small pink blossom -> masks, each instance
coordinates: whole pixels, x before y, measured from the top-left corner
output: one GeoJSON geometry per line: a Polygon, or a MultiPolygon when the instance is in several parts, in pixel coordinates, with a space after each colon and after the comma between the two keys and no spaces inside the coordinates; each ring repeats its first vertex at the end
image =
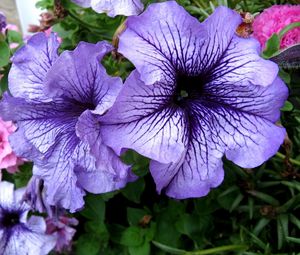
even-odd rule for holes
{"type": "Polygon", "coordinates": [[[6,28],[5,29],[7,30],[19,32],[19,30],[18,26],[17,26],[13,24],[7,24],[6,28]]]}
{"type": "Polygon", "coordinates": [[[16,128],[11,121],[3,121],[0,117],[0,169],[2,169],[6,168],[8,172],[13,173],[14,173],[18,170],[18,166],[22,164],[23,160],[17,157],[14,152],[13,152],[8,140],[8,136],[16,130],[16,128]]]}
{"type": "MultiPolygon", "coordinates": [[[[255,19],[253,23],[253,36],[258,40],[264,48],[267,40],[271,37],[273,33],[279,33],[283,28],[292,23],[296,22],[300,22],[300,5],[275,5],[266,9],[259,15],[255,19]]],[[[282,39],[280,44],[280,48],[285,48],[293,45],[300,42],[300,27],[291,30],[287,33],[285,35],[282,39]]]]}
{"type": "Polygon", "coordinates": [[[46,220],[47,230],[46,228],[46,233],[50,235],[54,235],[53,234],[57,236],[57,240],[55,250],[58,252],[66,251],[70,251],[71,249],[72,243],[72,239],[76,231],[77,230],[71,227],[72,226],[76,226],[78,223],[77,219],[73,218],[69,218],[65,216],[61,216],[57,219],[58,218],[47,218],[46,220]]]}

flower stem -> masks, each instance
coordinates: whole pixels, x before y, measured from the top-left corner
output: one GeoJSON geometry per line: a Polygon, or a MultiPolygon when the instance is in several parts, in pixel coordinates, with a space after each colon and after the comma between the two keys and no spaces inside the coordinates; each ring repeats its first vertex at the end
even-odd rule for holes
{"type": "Polygon", "coordinates": [[[184,255],[200,255],[215,254],[221,252],[227,251],[240,250],[245,250],[249,247],[245,245],[224,245],[226,246],[222,246],[214,248],[207,249],[198,251],[188,252],[184,255]]]}
{"type": "MultiPolygon", "coordinates": [[[[300,161],[290,158],[289,157],[289,161],[293,164],[299,166],[300,166],[300,161]]],[[[287,157],[285,155],[279,152],[278,153],[277,151],[276,156],[281,159],[285,159],[287,157]]]]}

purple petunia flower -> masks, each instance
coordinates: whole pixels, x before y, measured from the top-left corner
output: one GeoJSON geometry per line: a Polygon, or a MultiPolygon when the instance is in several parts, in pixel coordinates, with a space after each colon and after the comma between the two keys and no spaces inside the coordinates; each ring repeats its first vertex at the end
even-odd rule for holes
{"type": "Polygon", "coordinates": [[[144,6],[143,5],[141,1],[142,0],[71,0],[75,3],[83,7],[90,7],[94,10],[99,13],[107,13],[108,16],[113,17],[114,17],[118,15],[123,15],[127,16],[136,15],[142,12],[144,6]]]}
{"type": "Polygon", "coordinates": [[[122,82],[120,78],[108,76],[100,62],[104,55],[112,50],[112,46],[105,42],[94,44],[81,42],[74,51],[65,51],[59,57],[57,53],[58,43],[53,33],[48,39],[44,33],[39,33],[31,38],[26,46],[17,51],[12,60],[13,64],[9,76],[9,90],[14,97],[5,94],[0,107],[1,116],[17,122],[18,130],[10,138],[11,145],[16,154],[34,161],[33,174],[44,181],[45,199],[47,204],[65,208],[73,212],[81,208],[84,203],[83,198],[84,190],[94,193],[102,193],[121,188],[129,181],[134,180],[129,167],[123,163],[115,153],[103,143],[99,122],[95,119],[106,112],[112,105],[122,86],[122,82]]]}
{"type": "Polygon", "coordinates": [[[102,118],[102,132],[105,142],[119,154],[123,148],[130,148],[151,159],[150,170],[155,181],[159,192],[164,188],[167,195],[176,198],[200,197],[206,195],[212,187],[218,186],[223,180],[222,158],[224,154],[230,160],[242,167],[252,168],[259,165],[276,153],[285,136],[285,129],[274,124],[280,116],[280,108],[287,97],[288,91],[281,79],[277,77],[278,69],[276,64],[259,57],[260,48],[257,40],[240,38],[234,33],[241,20],[240,15],[225,7],[220,7],[203,23],[192,17],[174,1],[152,4],[141,16],[129,17],[126,23],[127,28],[120,37],[119,51],[135,65],[136,69],[127,80],[114,105],[106,116],[102,118]]]}
{"type": "Polygon", "coordinates": [[[56,236],[52,235],[45,235],[46,227],[46,223],[42,217],[32,216],[27,220],[27,215],[30,209],[28,205],[21,200],[24,189],[14,191],[14,185],[4,181],[0,183],[0,254],[5,255],[33,254],[37,255],[48,254],[55,246],[56,240],[56,236]]]}
{"type": "Polygon", "coordinates": [[[1,12],[0,13],[0,33],[5,29],[7,25],[6,20],[6,19],[5,15],[1,12]]]}

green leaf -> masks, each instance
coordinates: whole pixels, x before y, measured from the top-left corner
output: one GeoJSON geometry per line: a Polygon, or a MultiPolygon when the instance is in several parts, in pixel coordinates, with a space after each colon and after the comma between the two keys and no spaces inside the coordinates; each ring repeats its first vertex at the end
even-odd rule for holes
{"type": "Polygon", "coordinates": [[[282,227],[284,238],[286,238],[289,234],[289,230],[288,226],[289,222],[289,218],[287,214],[282,214],[278,216],[280,223],[282,227]]]}
{"type": "Polygon", "coordinates": [[[129,253],[131,255],[150,255],[150,246],[149,242],[144,242],[142,245],[138,246],[132,246],[128,247],[129,253]]]}
{"type": "Polygon", "coordinates": [[[280,79],[281,77],[286,84],[290,84],[291,82],[291,76],[289,72],[285,71],[281,68],[279,69],[279,73],[280,79]]]}
{"type": "Polygon", "coordinates": [[[76,244],[76,255],[87,255],[85,254],[91,255],[95,255],[99,253],[101,242],[100,244],[98,236],[92,234],[84,234],[80,236],[76,244]]]}
{"type": "Polygon", "coordinates": [[[132,150],[127,150],[126,153],[122,155],[122,160],[127,164],[133,165],[132,166],[132,170],[137,176],[142,177],[146,175],[149,171],[149,159],[145,157],[144,157],[132,150]]]}
{"type": "Polygon", "coordinates": [[[281,111],[286,111],[286,112],[294,110],[293,109],[293,104],[291,102],[287,101],[285,101],[285,103],[283,107],[282,106],[281,111]]]}
{"type": "Polygon", "coordinates": [[[142,245],[144,241],[144,237],[143,236],[140,228],[136,226],[131,226],[125,230],[122,234],[121,238],[120,243],[126,246],[138,246],[142,245]]]}
{"type": "Polygon", "coordinates": [[[290,220],[294,225],[298,227],[299,231],[300,229],[300,220],[297,218],[292,214],[290,214],[290,220]]]}
{"type": "Polygon", "coordinates": [[[96,221],[89,221],[85,223],[85,231],[88,233],[93,233],[99,236],[99,238],[105,242],[108,241],[109,235],[108,231],[107,230],[106,225],[104,223],[100,223],[96,221]]]}
{"type": "Polygon", "coordinates": [[[300,238],[290,237],[286,237],[287,241],[295,243],[300,244],[300,238]]]}
{"type": "Polygon", "coordinates": [[[143,230],[145,230],[145,240],[148,241],[148,242],[153,240],[155,236],[156,232],[156,227],[157,227],[156,223],[152,222],[151,222],[149,227],[143,230]]]}
{"type": "Polygon", "coordinates": [[[132,182],[127,184],[125,188],[121,190],[121,192],[127,199],[136,203],[140,203],[140,199],[145,187],[145,183],[143,178],[141,178],[134,182],[132,182]]]}
{"type": "Polygon", "coordinates": [[[193,238],[195,238],[200,235],[200,233],[205,231],[209,226],[211,222],[210,219],[211,221],[210,215],[207,215],[201,216],[197,214],[183,214],[180,218],[175,224],[177,230],[182,234],[188,235],[191,239],[196,240],[193,238]]]}
{"type": "Polygon", "coordinates": [[[22,44],[23,42],[23,38],[21,34],[19,32],[11,30],[8,30],[7,33],[8,42],[11,43],[17,43],[22,44]]]}
{"type": "Polygon", "coordinates": [[[252,233],[244,227],[242,226],[241,225],[241,230],[242,230],[248,234],[252,239],[250,239],[262,249],[265,250],[267,249],[267,245],[260,239],[254,234],[252,233]]]}
{"type": "Polygon", "coordinates": [[[299,194],[295,196],[294,196],[290,199],[284,204],[280,206],[277,210],[279,213],[287,212],[293,205],[295,205],[299,204],[300,200],[300,194],[299,194]]]}
{"type": "Polygon", "coordinates": [[[85,199],[85,209],[79,213],[82,215],[86,218],[92,220],[96,222],[102,222],[104,221],[105,213],[105,204],[101,197],[98,195],[88,194],[85,199]]]}
{"type": "Polygon", "coordinates": [[[18,188],[25,187],[28,183],[30,179],[32,176],[32,165],[31,163],[27,163],[19,167],[19,171],[14,174],[14,181],[16,188],[18,188]]]}
{"type": "Polygon", "coordinates": [[[243,200],[244,196],[244,195],[240,193],[235,199],[232,204],[229,211],[231,212],[238,207],[242,200],[243,200]]]}
{"type": "Polygon", "coordinates": [[[8,70],[6,69],[1,79],[0,80],[0,97],[8,88],[8,70]]]}
{"type": "Polygon", "coordinates": [[[283,228],[279,219],[278,217],[277,220],[277,248],[280,250],[282,248],[284,241],[284,233],[283,228]]]}
{"type": "Polygon", "coordinates": [[[138,225],[138,224],[143,217],[144,216],[150,213],[142,209],[134,208],[127,207],[127,215],[128,223],[131,225],[138,225]]]}
{"type": "Polygon", "coordinates": [[[279,206],[279,204],[280,204],[278,200],[269,195],[262,192],[252,190],[250,191],[246,191],[250,194],[257,198],[258,198],[263,201],[270,204],[271,205],[275,206],[279,206]]]}
{"type": "Polygon", "coordinates": [[[294,181],[282,181],[281,183],[286,186],[297,190],[300,191],[300,182],[294,181]]]}
{"type": "Polygon", "coordinates": [[[4,41],[0,41],[0,68],[5,66],[8,65],[8,64],[10,60],[10,49],[8,44],[4,41]]]}
{"type": "Polygon", "coordinates": [[[176,201],[170,200],[168,202],[168,206],[160,211],[159,212],[156,217],[157,229],[155,239],[156,241],[172,246],[177,246],[181,235],[176,228],[174,222],[178,221],[182,216],[185,212],[185,205],[182,203],[176,201]]]}
{"type": "Polygon", "coordinates": [[[280,41],[279,37],[275,32],[268,40],[266,43],[266,46],[264,51],[263,52],[263,57],[268,59],[269,58],[279,50],[280,46],[280,41]]]}
{"type": "Polygon", "coordinates": [[[257,236],[258,236],[263,229],[269,224],[270,220],[270,219],[265,218],[261,218],[258,222],[254,229],[253,230],[253,234],[257,236]]]}
{"type": "Polygon", "coordinates": [[[252,197],[248,197],[248,201],[249,213],[249,219],[251,220],[253,218],[254,208],[254,199],[252,197]]]}

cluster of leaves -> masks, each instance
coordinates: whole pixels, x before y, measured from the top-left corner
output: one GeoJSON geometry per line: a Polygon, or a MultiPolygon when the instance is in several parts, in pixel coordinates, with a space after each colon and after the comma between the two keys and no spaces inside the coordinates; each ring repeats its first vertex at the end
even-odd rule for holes
{"type": "MultiPolygon", "coordinates": [[[[222,185],[203,198],[176,201],[156,192],[154,183],[149,172],[149,160],[129,150],[122,159],[133,166],[133,171],[140,177],[138,181],[128,184],[123,190],[101,195],[87,194],[85,201],[85,209],[74,216],[80,221],[74,241],[74,249],[77,255],[113,255],[117,254],[144,255],[184,254],[189,255],[216,254],[239,254],[244,255],[267,254],[287,254],[296,255],[300,248],[300,129],[300,69],[290,69],[283,65],[280,74],[290,88],[290,98],[282,110],[282,123],[286,128],[289,136],[277,155],[257,169],[241,169],[224,159],[225,179],[222,185]]],[[[92,10],[78,7],[69,0],[40,0],[38,6],[54,13],[57,17],[53,29],[62,39],[61,50],[74,49],[79,41],[96,42],[102,40],[113,41],[114,32],[121,26],[125,19],[121,17],[112,19],[103,14],[97,14],[92,10]]],[[[200,20],[205,19],[217,5],[226,5],[231,8],[256,13],[274,4],[293,3],[293,1],[223,0],[214,1],[194,0],[179,0],[178,2],[200,20]]],[[[2,74],[6,75],[10,67],[9,58],[13,53],[8,46],[11,42],[21,43],[22,39],[15,32],[8,32],[7,36],[0,37],[0,69],[2,74]]],[[[113,54],[106,57],[103,62],[110,74],[125,78],[133,67],[130,63],[117,55],[113,54]]],[[[6,174],[3,178],[13,180],[18,187],[25,185],[31,175],[31,165],[27,164],[18,175],[10,176],[6,174]]],[[[272,38],[264,54],[266,58],[278,56],[278,38],[272,38]]],[[[7,81],[5,77],[1,80],[1,90],[7,90],[7,81]]],[[[147,1],[147,4],[155,1],[147,1]]]]}
{"type": "Polygon", "coordinates": [[[2,34],[0,30],[0,76],[2,76],[2,79],[0,79],[0,96],[1,96],[3,92],[7,90],[7,77],[10,67],[10,59],[16,50],[16,48],[12,49],[11,50],[10,45],[15,44],[19,45],[20,47],[23,43],[23,40],[22,35],[18,32],[11,30],[6,30],[5,34],[2,34]]]}

